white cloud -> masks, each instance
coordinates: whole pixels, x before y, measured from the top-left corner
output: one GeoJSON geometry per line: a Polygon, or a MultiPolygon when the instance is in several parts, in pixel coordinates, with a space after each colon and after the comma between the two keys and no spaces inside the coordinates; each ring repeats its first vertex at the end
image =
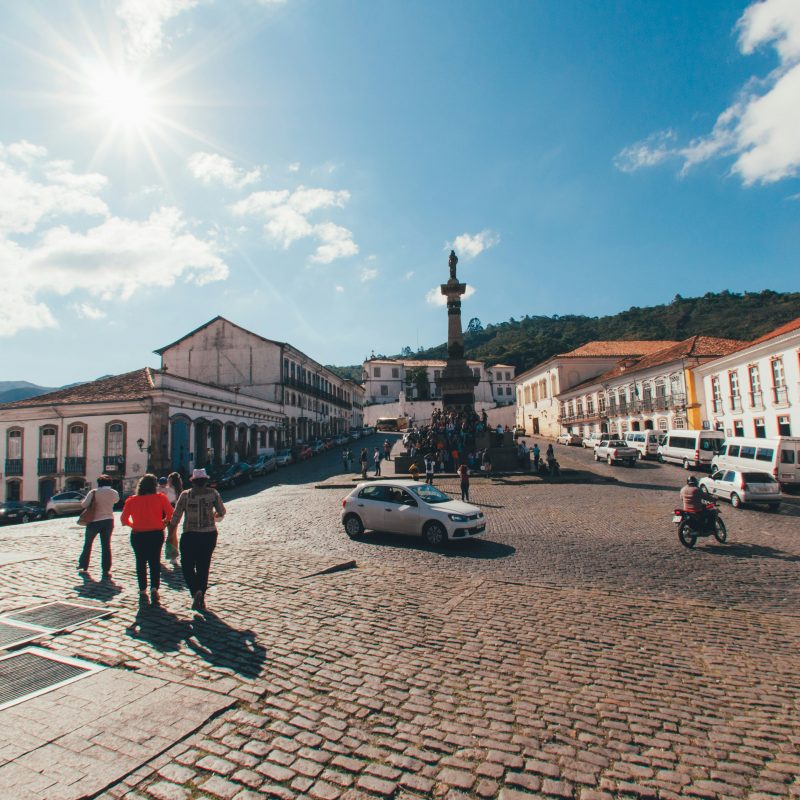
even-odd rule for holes
{"type": "Polygon", "coordinates": [[[0,308],[0,336],[11,336],[20,330],[53,327],[59,325],[48,303],[48,297],[82,293],[82,300],[73,304],[73,312],[95,320],[103,314],[88,298],[123,302],[142,290],[171,287],[179,280],[201,283],[227,278],[228,270],[213,241],[204,241],[188,231],[180,210],[164,206],[142,221],[113,216],[98,194],[108,183],[104,175],[74,172],[72,162],[46,159],[46,150],[29,146],[21,148],[0,147],[0,285],[4,286],[4,301],[0,308]],[[83,231],[68,227],[64,220],[79,214],[102,218],[83,231]],[[22,170],[15,160],[26,165],[22,170]]]}
{"type": "Polygon", "coordinates": [[[415,274],[413,270],[411,271],[407,271],[405,274],[405,278],[406,280],[410,280],[414,275],[415,274]]]}
{"type": "Polygon", "coordinates": [[[93,320],[99,320],[107,317],[107,313],[101,309],[98,308],[87,303],[74,303],[72,306],[73,311],[81,318],[93,320]]]}
{"type": "Polygon", "coordinates": [[[361,271],[360,278],[361,282],[368,282],[374,280],[378,276],[379,272],[377,268],[363,267],[361,271]]]}
{"type": "Polygon", "coordinates": [[[211,185],[215,183],[221,183],[229,188],[240,189],[258,181],[261,177],[261,170],[257,167],[249,171],[236,167],[231,159],[218,154],[202,152],[196,152],[189,157],[188,166],[192,175],[206,185],[211,185]]]}
{"type": "MultiPolygon", "coordinates": [[[[427,292],[425,298],[427,303],[434,306],[441,307],[446,306],[447,300],[446,296],[441,293],[439,285],[437,286],[427,292]]],[[[472,285],[467,285],[466,290],[462,298],[463,299],[467,299],[474,295],[476,290],[472,285]]]]}
{"type": "Polygon", "coordinates": [[[74,173],[72,162],[60,160],[56,161],[45,161],[47,150],[24,141],[6,146],[0,145],[0,234],[31,233],[39,223],[55,216],[78,215],[106,216],[109,212],[105,202],[98,196],[107,183],[106,177],[95,173],[74,173]]]}
{"type": "Polygon", "coordinates": [[[330,222],[313,223],[308,218],[312,213],[325,209],[344,207],[350,198],[349,192],[299,186],[294,190],[276,190],[255,192],[231,206],[232,213],[239,216],[254,216],[262,219],[265,235],[286,250],[296,241],[306,238],[315,238],[319,244],[310,258],[311,262],[327,264],[338,258],[355,255],[360,251],[353,239],[353,233],[348,229],[330,222]]]}
{"type": "Polygon", "coordinates": [[[500,243],[499,235],[488,230],[484,230],[474,235],[466,233],[459,235],[450,243],[446,244],[445,249],[453,249],[460,258],[462,257],[468,260],[475,257],[485,250],[500,243]]]}
{"type": "Polygon", "coordinates": [[[289,164],[287,168],[289,172],[293,172],[294,173],[299,172],[301,166],[300,162],[293,162],[289,164]]]}
{"type": "Polygon", "coordinates": [[[738,175],[745,185],[770,183],[800,174],[800,35],[800,4],[795,0],[765,0],[750,4],[737,23],[740,51],[745,55],[751,54],[760,46],[773,45],[779,57],[779,66],[764,79],[751,78],[742,89],[739,98],[719,115],[711,132],[695,139],[683,147],[667,147],[662,134],[624,149],[614,160],[618,168],[629,171],[659,163],[670,156],[683,160],[681,173],[685,174],[693,166],[717,157],[734,157],[731,172],[738,175]]]}
{"type": "Polygon", "coordinates": [[[344,287],[340,285],[336,285],[335,290],[338,293],[343,293],[345,292],[345,288],[344,287]]]}
{"type": "Polygon", "coordinates": [[[145,59],[157,52],[165,42],[164,26],[171,20],[180,14],[197,6],[200,0],[120,0],[116,10],[117,16],[122,20],[126,35],[126,48],[130,58],[137,61],[145,59]]]}

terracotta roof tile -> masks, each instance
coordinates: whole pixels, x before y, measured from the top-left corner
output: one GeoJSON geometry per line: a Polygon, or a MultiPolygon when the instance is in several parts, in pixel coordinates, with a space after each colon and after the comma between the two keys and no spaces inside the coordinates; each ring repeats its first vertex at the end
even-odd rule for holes
{"type": "Polygon", "coordinates": [[[600,340],[587,343],[571,351],[557,355],[556,358],[608,357],[640,356],[658,351],[677,343],[672,340],[614,340],[606,341],[600,340]]]}
{"type": "Polygon", "coordinates": [[[132,400],[146,397],[154,385],[150,368],[147,367],[119,375],[106,377],[90,382],[81,384],[23,400],[0,404],[0,410],[73,403],[91,403],[132,400]]]}
{"type": "Polygon", "coordinates": [[[745,346],[755,345],[790,332],[800,329],[800,317],[796,318],[750,342],[745,346]]]}

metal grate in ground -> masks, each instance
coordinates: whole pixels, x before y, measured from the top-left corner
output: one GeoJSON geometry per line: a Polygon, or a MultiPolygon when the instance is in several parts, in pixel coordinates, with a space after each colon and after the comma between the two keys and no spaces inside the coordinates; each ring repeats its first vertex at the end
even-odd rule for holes
{"type": "Polygon", "coordinates": [[[0,650],[27,642],[42,636],[43,632],[33,628],[8,623],[0,620],[0,650]]]}
{"type": "Polygon", "coordinates": [[[33,626],[53,632],[63,630],[96,619],[108,616],[113,612],[103,607],[76,603],[62,602],[52,602],[36,607],[5,614],[0,621],[5,621],[33,626]]]}
{"type": "Polygon", "coordinates": [[[70,683],[99,671],[103,667],[76,659],[52,655],[46,651],[35,648],[26,649],[0,657],[0,709],[14,705],[70,683]]]}

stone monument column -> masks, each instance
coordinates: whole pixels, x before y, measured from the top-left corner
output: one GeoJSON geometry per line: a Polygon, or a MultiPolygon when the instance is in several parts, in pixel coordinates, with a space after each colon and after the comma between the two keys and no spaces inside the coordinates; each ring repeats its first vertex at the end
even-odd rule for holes
{"type": "Polygon", "coordinates": [[[458,258],[452,249],[448,261],[450,272],[449,280],[439,288],[447,300],[448,328],[447,363],[438,384],[442,392],[443,407],[445,411],[452,410],[470,412],[474,412],[474,389],[479,380],[468,366],[464,354],[464,341],[461,323],[461,298],[466,291],[466,284],[459,282],[456,273],[458,258]]]}

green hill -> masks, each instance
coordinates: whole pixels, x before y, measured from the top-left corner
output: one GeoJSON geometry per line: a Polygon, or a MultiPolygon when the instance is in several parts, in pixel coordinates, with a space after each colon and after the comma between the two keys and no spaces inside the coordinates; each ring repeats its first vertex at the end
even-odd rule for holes
{"type": "MultiPolygon", "coordinates": [[[[761,292],[737,294],[727,291],[712,293],[696,298],[684,298],[677,294],[670,304],[650,307],[634,307],[614,315],[595,317],[577,315],[557,316],[529,316],[483,327],[478,319],[472,319],[465,333],[466,357],[493,363],[506,363],[514,365],[519,373],[557,353],[566,352],[594,340],[681,340],[696,334],[746,340],[753,339],[800,315],[800,293],[782,293],[766,290],[761,292]]],[[[412,353],[408,347],[397,357],[421,359],[446,358],[446,343],[412,353]]],[[[360,366],[344,368],[332,368],[350,377],[361,374],[360,366]]]]}

